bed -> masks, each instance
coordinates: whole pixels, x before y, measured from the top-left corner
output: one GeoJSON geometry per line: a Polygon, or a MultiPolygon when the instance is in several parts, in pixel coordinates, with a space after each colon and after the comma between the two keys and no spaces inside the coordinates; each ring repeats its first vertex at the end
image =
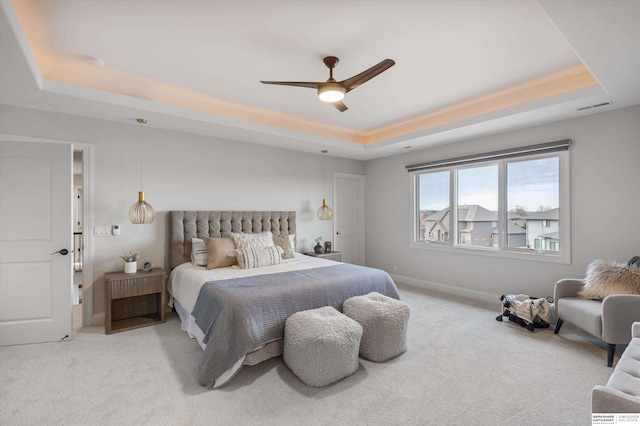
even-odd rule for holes
{"type": "Polygon", "coordinates": [[[342,304],[346,299],[375,291],[399,299],[397,288],[387,273],[377,269],[342,263],[295,253],[294,257],[280,264],[251,269],[240,269],[236,267],[225,267],[213,269],[194,265],[191,260],[192,238],[212,237],[227,237],[234,233],[248,233],[257,234],[269,231],[275,236],[288,235],[295,245],[296,223],[296,212],[218,211],[170,211],[169,218],[170,266],[172,270],[167,285],[171,303],[180,317],[182,329],[198,341],[204,352],[197,371],[198,384],[216,389],[227,384],[244,365],[253,365],[281,354],[285,320],[295,312],[327,306],[342,310],[342,304]]]}

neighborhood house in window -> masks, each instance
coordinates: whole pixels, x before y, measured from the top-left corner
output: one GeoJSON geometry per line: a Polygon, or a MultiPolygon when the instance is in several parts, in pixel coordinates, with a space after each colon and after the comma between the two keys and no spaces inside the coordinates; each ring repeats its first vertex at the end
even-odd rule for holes
{"type": "MultiPolygon", "coordinates": [[[[507,246],[511,248],[528,249],[559,252],[559,207],[545,211],[529,212],[525,211],[515,212],[508,212],[507,236],[507,246]]],[[[459,232],[459,245],[484,245],[498,248],[498,212],[488,210],[479,205],[459,206],[458,212],[459,232]]],[[[437,212],[425,211],[420,212],[421,221],[420,232],[423,241],[436,242],[447,242],[449,233],[449,208],[437,212]]]]}

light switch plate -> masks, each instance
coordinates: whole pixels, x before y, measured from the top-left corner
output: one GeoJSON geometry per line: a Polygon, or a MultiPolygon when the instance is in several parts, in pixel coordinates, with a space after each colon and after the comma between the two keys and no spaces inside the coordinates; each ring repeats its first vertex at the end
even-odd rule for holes
{"type": "Polygon", "coordinates": [[[111,234],[111,226],[97,226],[95,227],[94,228],[94,236],[99,237],[110,236],[111,234]]]}

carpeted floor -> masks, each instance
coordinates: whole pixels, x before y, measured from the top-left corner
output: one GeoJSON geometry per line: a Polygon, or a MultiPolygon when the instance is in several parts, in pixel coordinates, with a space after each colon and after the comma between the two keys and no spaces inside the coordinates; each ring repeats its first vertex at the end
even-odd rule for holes
{"type": "Polygon", "coordinates": [[[565,323],[561,335],[554,335],[552,329],[529,331],[507,322],[496,322],[500,301],[493,306],[399,284],[402,299],[410,304],[409,347],[405,354],[380,365],[361,359],[359,371],[334,385],[318,389],[306,387],[287,369],[280,356],[253,367],[244,367],[232,382],[221,390],[208,390],[195,383],[195,372],[202,352],[197,343],[180,330],[178,318],[172,313],[165,324],[113,335],[105,336],[102,328],[82,328],[71,341],[0,348],[0,425],[38,425],[53,424],[76,425],[258,425],[343,425],[587,425],[591,423],[590,394],[593,385],[605,384],[613,369],[606,367],[606,348],[587,334],[565,323]]]}

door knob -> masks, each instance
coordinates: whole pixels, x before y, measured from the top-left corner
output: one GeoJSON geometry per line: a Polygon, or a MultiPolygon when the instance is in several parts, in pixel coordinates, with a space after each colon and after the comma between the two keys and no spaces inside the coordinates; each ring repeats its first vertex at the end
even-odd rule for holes
{"type": "Polygon", "coordinates": [[[68,250],[63,248],[63,249],[60,250],[49,254],[51,255],[58,254],[58,253],[62,255],[66,255],[70,252],[68,250]]]}

